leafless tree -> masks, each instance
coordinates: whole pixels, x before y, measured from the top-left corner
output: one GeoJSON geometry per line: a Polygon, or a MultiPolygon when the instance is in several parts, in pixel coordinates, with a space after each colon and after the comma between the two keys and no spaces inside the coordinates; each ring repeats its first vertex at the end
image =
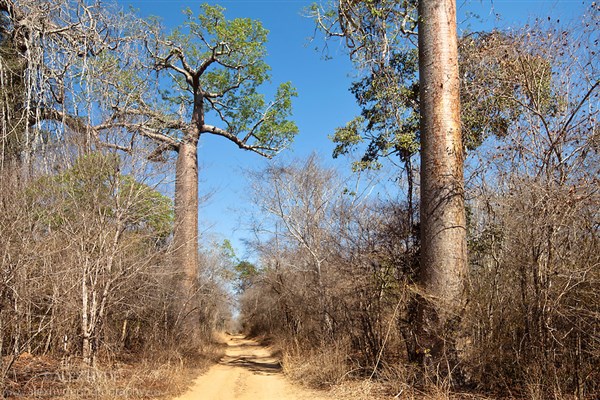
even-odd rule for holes
{"type": "Polygon", "coordinates": [[[597,364],[597,302],[589,297],[598,285],[597,233],[598,227],[598,171],[597,122],[599,97],[597,46],[598,12],[593,6],[588,14],[566,26],[539,21],[532,26],[508,33],[495,32],[486,36],[470,61],[489,77],[488,84],[480,88],[484,95],[499,94],[498,99],[512,108],[510,124],[503,128],[503,139],[484,144],[478,160],[485,167],[478,171],[470,189],[472,216],[469,226],[473,259],[472,300],[469,321],[473,343],[475,379],[480,381],[489,375],[502,376],[504,380],[527,388],[532,396],[544,397],[574,394],[579,398],[593,397],[598,390],[592,365],[597,364]]]}

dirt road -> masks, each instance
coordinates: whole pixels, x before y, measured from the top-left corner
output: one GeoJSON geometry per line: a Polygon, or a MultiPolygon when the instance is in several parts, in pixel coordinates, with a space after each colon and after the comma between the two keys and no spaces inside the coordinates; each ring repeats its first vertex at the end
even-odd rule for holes
{"type": "Polygon", "coordinates": [[[279,361],[269,349],[241,336],[228,336],[227,341],[227,347],[225,355],[218,365],[213,366],[207,373],[197,378],[189,391],[176,400],[297,400],[332,400],[317,392],[304,389],[291,384],[281,373],[279,361]]]}

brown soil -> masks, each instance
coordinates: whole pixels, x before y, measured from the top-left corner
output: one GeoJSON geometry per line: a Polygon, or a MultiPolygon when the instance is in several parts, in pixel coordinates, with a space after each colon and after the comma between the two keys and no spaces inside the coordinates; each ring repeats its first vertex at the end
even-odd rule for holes
{"type": "Polygon", "coordinates": [[[282,375],[280,360],[274,354],[272,350],[250,339],[238,335],[225,337],[227,347],[225,355],[219,363],[209,369],[207,373],[197,378],[189,391],[175,400],[230,400],[234,399],[241,400],[328,400],[333,399],[321,393],[296,386],[291,383],[282,375]]]}

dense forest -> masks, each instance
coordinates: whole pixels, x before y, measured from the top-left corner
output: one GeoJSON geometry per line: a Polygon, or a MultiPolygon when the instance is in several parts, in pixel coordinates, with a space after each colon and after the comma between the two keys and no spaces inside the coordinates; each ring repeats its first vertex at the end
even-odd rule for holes
{"type": "MultiPolygon", "coordinates": [[[[162,397],[165,376],[183,375],[183,368],[218,360],[215,332],[237,331],[266,341],[281,350],[283,371],[294,380],[321,389],[367,381],[377,385],[379,395],[406,398],[456,398],[591,399],[600,397],[600,79],[600,6],[592,2],[576,20],[559,22],[543,18],[517,29],[462,33],[450,30],[441,34],[431,22],[440,17],[433,1],[337,1],[305,9],[323,43],[341,43],[357,72],[351,88],[361,114],[329,134],[336,146],[332,157],[346,160],[352,172],[339,171],[315,154],[290,161],[276,159],[300,133],[291,113],[296,90],[288,81],[265,93],[263,85],[272,79],[267,57],[267,31],[258,20],[227,18],[224,8],[205,4],[187,11],[184,25],[168,30],[157,18],[144,19],[109,2],[78,0],[0,0],[0,395],[10,399],[51,384],[62,392],[39,392],[41,397],[64,398],[68,387],[96,387],[72,396],[98,398],[98,387],[128,382],[139,398],[162,397]],[[247,174],[253,214],[244,216],[254,230],[247,243],[254,256],[240,259],[230,242],[204,235],[197,209],[204,200],[198,177],[198,146],[202,135],[217,135],[224,143],[273,161],[247,174]],[[394,170],[394,189],[389,196],[373,196],[373,187],[383,171],[394,170]]],[[[456,2],[442,1],[452,11],[456,2]]]]}

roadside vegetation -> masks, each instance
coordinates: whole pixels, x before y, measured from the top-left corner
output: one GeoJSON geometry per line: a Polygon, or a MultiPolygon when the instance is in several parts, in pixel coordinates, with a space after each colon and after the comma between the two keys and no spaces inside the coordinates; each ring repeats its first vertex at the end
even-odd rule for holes
{"type": "MultiPolygon", "coordinates": [[[[365,76],[351,88],[364,112],[334,133],[333,139],[338,143],[334,156],[346,155],[357,173],[354,177],[341,176],[316,157],[272,166],[256,174],[254,193],[260,213],[255,246],[260,264],[242,296],[244,328],[251,334],[270,333],[283,348],[285,372],[295,380],[311,386],[346,388],[351,380],[357,398],[385,393],[403,398],[468,398],[474,396],[538,399],[595,398],[600,392],[598,372],[600,327],[598,293],[600,283],[599,226],[598,100],[600,95],[598,45],[598,10],[595,4],[580,19],[561,25],[542,20],[518,30],[470,33],[459,41],[463,142],[467,150],[465,191],[469,258],[466,303],[440,331],[426,333],[440,337],[446,346],[438,369],[427,368],[433,349],[423,345],[423,332],[418,332],[419,298],[424,295],[422,283],[422,241],[418,189],[420,139],[418,86],[415,48],[382,43],[383,34],[375,43],[382,49],[388,44],[391,52],[385,60],[373,56],[372,32],[383,26],[381,4],[372,7],[339,1],[339,13],[313,7],[312,14],[331,40],[340,35],[348,37],[350,55],[365,76]],[[396,170],[400,193],[391,197],[373,195],[366,178],[391,169],[396,170]]],[[[397,17],[398,2],[389,2],[389,18],[397,17]]]]}

